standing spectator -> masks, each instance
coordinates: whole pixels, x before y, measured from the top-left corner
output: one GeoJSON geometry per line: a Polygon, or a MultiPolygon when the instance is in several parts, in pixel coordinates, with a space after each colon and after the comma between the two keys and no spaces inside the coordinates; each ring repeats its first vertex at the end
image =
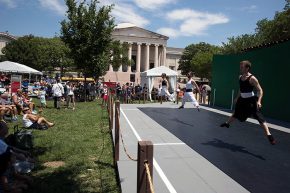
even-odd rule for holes
{"type": "Polygon", "coordinates": [[[68,91],[67,104],[67,108],[69,108],[71,102],[73,105],[73,110],[75,110],[75,95],[74,93],[75,89],[76,89],[74,84],[70,83],[68,85],[68,91]]]}
{"type": "Polygon", "coordinates": [[[206,104],[206,99],[208,92],[207,94],[207,90],[206,87],[202,87],[201,94],[202,98],[201,96],[202,100],[202,103],[205,104],[206,104]]]}
{"type": "Polygon", "coordinates": [[[148,98],[148,88],[146,83],[145,83],[142,90],[143,92],[143,96],[146,101],[148,98]]]}
{"type": "Polygon", "coordinates": [[[47,105],[46,104],[46,92],[44,87],[42,86],[40,89],[39,94],[38,92],[41,106],[41,111],[44,107],[45,109],[47,105]]]}
{"type": "Polygon", "coordinates": [[[118,99],[120,99],[121,94],[122,90],[121,85],[120,87],[120,83],[117,83],[116,90],[116,94],[118,99]]]}
{"type": "Polygon", "coordinates": [[[57,79],[55,84],[53,84],[52,91],[54,99],[54,108],[60,109],[60,107],[61,97],[62,97],[64,93],[64,89],[59,79],[57,79]]]}
{"type": "Polygon", "coordinates": [[[64,89],[63,98],[66,102],[68,99],[68,87],[69,81],[67,81],[63,86],[64,89]]]}
{"type": "Polygon", "coordinates": [[[102,105],[106,104],[105,105],[107,104],[108,96],[108,89],[106,84],[103,85],[103,90],[102,99],[103,97],[102,105]]]}
{"type": "Polygon", "coordinates": [[[91,101],[95,101],[96,97],[96,84],[94,83],[92,83],[89,88],[90,92],[90,99],[91,101]]]}

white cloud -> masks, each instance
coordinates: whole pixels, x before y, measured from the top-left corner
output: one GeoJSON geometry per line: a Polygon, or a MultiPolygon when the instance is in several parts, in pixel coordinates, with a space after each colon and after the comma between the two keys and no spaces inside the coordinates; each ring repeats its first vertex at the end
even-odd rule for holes
{"type": "Polygon", "coordinates": [[[253,5],[249,6],[243,7],[238,10],[242,11],[253,12],[256,12],[258,7],[256,5],[253,5]]]}
{"type": "Polygon", "coordinates": [[[63,1],[57,0],[38,0],[42,7],[47,8],[45,9],[49,9],[56,12],[56,13],[60,15],[64,15],[66,11],[66,6],[62,3],[61,2],[63,1]]]}
{"type": "Polygon", "coordinates": [[[176,0],[134,0],[135,4],[139,7],[143,9],[150,10],[154,10],[168,4],[176,2],[176,0]]]}
{"type": "Polygon", "coordinates": [[[134,7],[128,4],[118,3],[120,4],[115,4],[114,8],[113,9],[112,14],[116,19],[117,22],[127,22],[137,25],[135,26],[143,27],[149,24],[150,22],[149,20],[140,15],[135,11],[134,7]]]}
{"type": "Polygon", "coordinates": [[[176,37],[180,36],[180,32],[178,30],[171,28],[159,28],[157,31],[157,33],[159,33],[163,35],[165,35],[172,38],[176,38],[176,37]]]}
{"type": "MultiPolygon", "coordinates": [[[[100,5],[110,5],[114,4],[115,6],[113,7],[112,14],[116,19],[117,22],[129,22],[141,27],[143,27],[149,24],[151,22],[139,14],[137,12],[135,8],[137,7],[135,7],[130,4],[121,2],[117,0],[102,0],[104,1],[100,1],[100,5]]],[[[42,7],[49,9],[56,12],[57,14],[64,15],[66,11],[66,6],[63,2],[62,0],[38,0],[40,3],[42,7]]],[[[80,2],[80,1],[81,0],[77,1],[80,2]]]]}
{"type": "Polygon", "coordinates": [[[9,8],[15,8],[17,6],[15,0],[0,0],[0,4],[4,4],[5,5],[9,8]]]}
{"type": "Polygon", "coordinates": [[[161,28],[160,27],[159,31],[163,31],[161,29],[165,32],[171,32],[174,36],[172,37],[176,37],[177,35],[181,36],[185,36],[200,35],[206,34],[206,30],[211,26],[214,25],[227,23],[229,22],[229,18],[228,18],[224,15],[219,13],[219,14],[204,12],[202,12],[190,9],[177,9],[179,10],[174,10],[168,13],[167,14],[167,19],[171,21],[177,21],[181,22],[178,30],[170,28],[161,28]]]}

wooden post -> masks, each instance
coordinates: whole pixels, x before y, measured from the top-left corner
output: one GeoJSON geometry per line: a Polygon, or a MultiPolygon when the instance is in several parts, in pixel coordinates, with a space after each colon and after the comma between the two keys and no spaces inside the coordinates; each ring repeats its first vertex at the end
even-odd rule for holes
{"type": "Polygon", "coordinates": [[[108,94],[107,98],[107,102],[106,100],[105,103],[107,106],[107,110],[109,113],[110,107],[109,108],[110,105],[109,100],[110,102],[110,95],[108,91],[107,96],[108,94]]]}
{"type": "Polygon", "coordinates": [[[146,170],[144,164],[145,162],[149,164],[149,166],[150,174],[153,181],[153,143],[150,141],[139,141],[138,144],[138,154],[137,173],[137,193],[146,193],[150,192],[150,187],[147,175],[146,174],[146,170]]]}
{"type": "Polygon", "coordinates": [[[118,99],[115,103],[115,141],[114,146],[115,144],[114,149],[114,156],[115,166],[117,163],[118,160],[119,162],[119,147],[120,131],[120,119],[119,121],[120,113],[120,102],[118,99]]]}
{"type": "Polygon", "coordinates": [[[111,95],[111,99],[110,104],[111,102],[110,109],[110,116],[111,122],[110,129],[112,130],[113,129],[113,125],[114,115],[113,116],[114,111],[113,106],[114,108],[114,100],[112,96],[111,95]]]}
{"type": "Polygon", "coordinates": [[[111,118],[111,111],[110,113],[111,109],[111,96],[108,91],[108,95],[106,103],[107,103],[107,109],[109,117],[109,127],[111,130],[111,123],[112,125],[111,121],[112,123],[111,118]]]}

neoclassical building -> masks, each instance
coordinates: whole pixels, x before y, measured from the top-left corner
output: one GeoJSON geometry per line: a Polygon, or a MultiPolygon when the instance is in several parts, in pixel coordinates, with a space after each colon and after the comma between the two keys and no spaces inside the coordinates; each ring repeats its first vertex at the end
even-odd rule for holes
{"type": "Polygon", "coordinates": [[[105,81],[119,82],[123,83],[130,82],[140,83],[140,73],[158,66],[167,66],[173,70],[177,71],[178,67],[178,62],[182,54],[183,49],[179,48],[173,48],[167,47],[167,43],[168,37],[145,29],[141,28],[129,23],[120,23],[115,29],[112,35],[114,39],[124,43],[128,43],[128,58],[134,60],[134,65],[130,66],[120,66],[119,69],[113,69],[111,64],[107,73],[104,77],[105,81]]]}
{"type": "MultiPolygon", "coordinates": [[[[118,69],[113,69],[111,64],[105,76],[104,77],[105,81],[108,81],[124,83],[131,82],[140,83],[140,73],[158,66],[166,66],[171,69],[177,71],[178,67],[178,63],[184,49],[178,48],[167,47],[167,43],[168,37],[145,29],[141,28],[129,23],[120,23],[115,29],[112,35],[114,39],[124,43],[128,43],[128,58],[134,60],[134,64],[131,66],[122,66],[118,69]]],[[[0,32],[0,55],[4,55],[1,51],[3,47],[4,47],[10,42],[17,39],[17,37],[11,35],[6,32],[0,32]]],[[[179,75],[181,73],[178,71],[179,75]]]]}
{"type": "Polygon", "coordinates": [[[17,38],[11,35],[7,32],[0,32],[0,55],[3,55],[2,50],[8,43],[12,41],[17,39],[17,38]]]}

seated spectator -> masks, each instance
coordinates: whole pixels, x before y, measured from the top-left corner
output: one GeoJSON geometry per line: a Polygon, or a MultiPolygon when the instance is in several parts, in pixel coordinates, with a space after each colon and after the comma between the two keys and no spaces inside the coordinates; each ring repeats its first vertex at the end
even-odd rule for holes
{"type": "Polygon", "coordinates": [[[24,157],[26,156],[22,157],[18,153],[14,151],[14,148],[8,145],[4,140],[5,137],[8,133],[8,128],[5,122],[1,120],[0,125],[0,192],[20,193],[27,189],[29,183],[30,185],[32,181],[29,177],[16,173],[14,168],[13,163],[15,163],[16,159],[21,160],[25,160],[28,158],[24,157]]]}
{"type": "Polygon", "coordinates": [[[33,114],[37,114],[37,112],[35,110],[35,105],[32,101],[32,100],[28,95],[28,93],[23,93],[23,100],[24,102],[23,107],[29,107],[32,111],[33,114]]]}
{"type": "Polygon", "coordinates": [[[20,115],[23,108],[23,103],[24,105],[22,92],[19,88],[17,91],[17,93],[12,96],[12,101],[13,103],[16,107],[19,115],[20,115]]]}
{"type": "Polygon", "coordinates": [[[2,94],[0,97],[0,118],[1,120],[6,117],[9,116],[9,119],[10,117],[12,121],[17,121],[17,115],[16,117],[17,111],[16,106],[11,104],[13,103],[9,100],[8,95],[9,94],[2,94]]]}
{"type": "Polygon", "coordinates": [[[33,111],[35,107],[34,103],[30,101],[30,98],[29,100],[28,96],[23,95],[22,90],[20,89],[18,89],[16,95],[15,93],[12,97],[12,101],[15,106],[16,106],[19,116],[20,115],[22,110],[23,110],[24,107],[28,107],[32,110],[35,115],[36,113],[37,112],[33,111]]]}
{"type": "Polygon", "coordinates": [[[54,123],[47,121],[45,118],[38,115],[33,115],[31,109],[27,107],[23,109],[23,126],[26,128],[37,129],[41,129],[51,127],[55,126],[54,125],[54,123]]]}

